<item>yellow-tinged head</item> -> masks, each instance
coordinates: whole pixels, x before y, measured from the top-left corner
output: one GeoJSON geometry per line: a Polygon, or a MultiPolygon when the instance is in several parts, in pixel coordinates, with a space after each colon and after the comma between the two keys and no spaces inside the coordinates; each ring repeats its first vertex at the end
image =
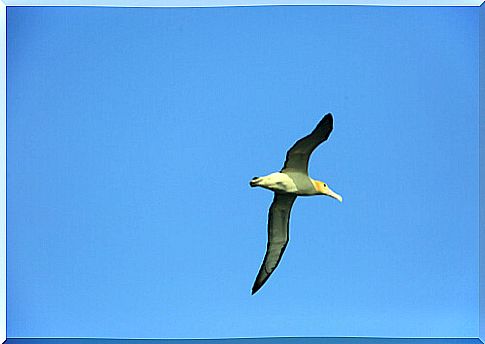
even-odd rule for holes
{"type": "Polygon", "coordinates": [[[329,196],[336,199],[341,202],[342,202],[342,196],[341,196],[330,189],[326,183],[320,181],[312,180],[314,186],[318,194],[329,196]]]}

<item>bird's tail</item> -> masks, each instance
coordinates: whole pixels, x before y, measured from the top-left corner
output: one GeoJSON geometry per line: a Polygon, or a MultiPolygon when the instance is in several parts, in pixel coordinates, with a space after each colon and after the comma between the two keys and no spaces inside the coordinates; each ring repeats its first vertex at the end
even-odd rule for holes
{"type": "Polygon", "coordinates": [[[260,177],[254,177],[254,179],[253,177],[249,183],[251,187],[255,187],[258,186],[261,179],[260,177]]]}

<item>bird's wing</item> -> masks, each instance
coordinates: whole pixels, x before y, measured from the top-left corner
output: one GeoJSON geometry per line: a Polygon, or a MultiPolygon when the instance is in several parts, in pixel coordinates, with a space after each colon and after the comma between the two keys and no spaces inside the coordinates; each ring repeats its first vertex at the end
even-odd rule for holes
{"type": "Polygon", "coordinates": [[[289,239],[289,221],[291,208],[297,196],[293,194],[281,194],[275,193],[273,201],[269,210],[268,219],[268,240],[266,253],[264,259],[252,288],[252,295],[260,289],[276,268],[280,261],[289,239]]]}
{"type": "Polygon", "coordinates": [[[329,113],[321,120],[313,131],[308,135],[299,140],[288,150],[285,163],[282,172],[292,172],[290,171],[308,173],[308,164],[310,155],[318,145],[327,140],[333,128],[333,116],[329,113]]]}

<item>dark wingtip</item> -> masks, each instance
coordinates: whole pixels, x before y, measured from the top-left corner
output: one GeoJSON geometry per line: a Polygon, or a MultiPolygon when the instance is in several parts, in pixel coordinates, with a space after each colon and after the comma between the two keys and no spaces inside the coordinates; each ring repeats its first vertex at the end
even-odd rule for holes
{"type": "Polygon", "coordinates": [[[333,117],[331,113],[327,113],[324,117],[319,124],[329,125],[333,130],[333,117]]]}
{"type": "Polygon", "coordinates": [[[262,285],[258,285],[255,283],[252,288],[251,295],[253,295],[257,292],[258,292],[262,285]]]}

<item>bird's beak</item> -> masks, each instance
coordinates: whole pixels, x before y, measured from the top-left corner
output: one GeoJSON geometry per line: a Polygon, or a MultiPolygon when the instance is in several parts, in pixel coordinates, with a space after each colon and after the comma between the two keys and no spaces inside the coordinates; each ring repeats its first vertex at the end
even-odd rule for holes
{"type": "Polygon", "coordinates": [[[340,202],[342,202],[342,196],[336,193],[330,189],[329,188],[327,192],[328,196],[329,196],[336,199],[340,202]]]}

